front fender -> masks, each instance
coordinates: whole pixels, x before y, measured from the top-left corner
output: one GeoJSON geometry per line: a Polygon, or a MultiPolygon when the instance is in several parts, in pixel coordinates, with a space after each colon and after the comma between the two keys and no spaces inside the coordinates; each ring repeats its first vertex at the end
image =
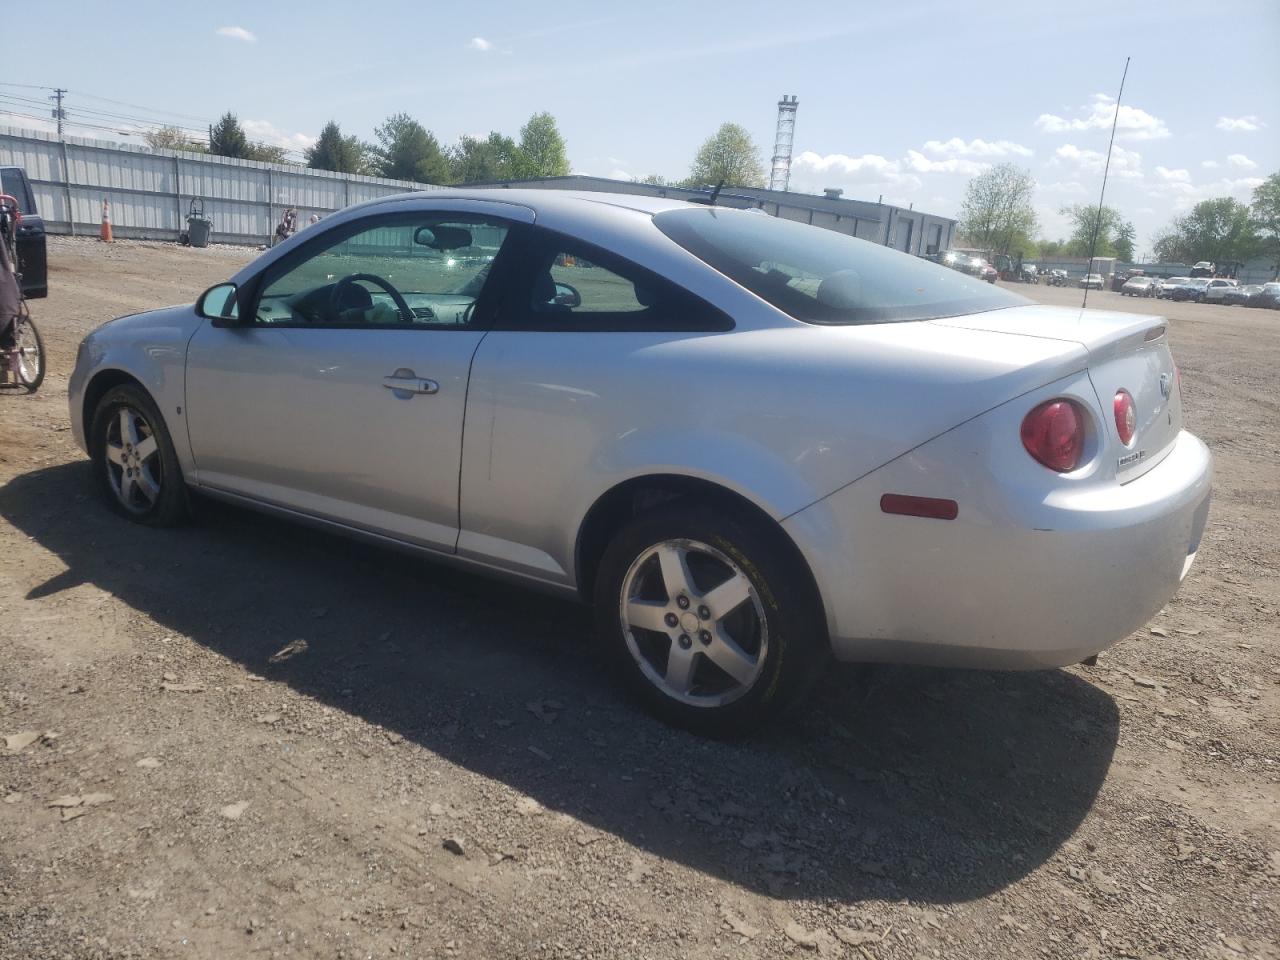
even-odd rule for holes
{"type": "Polygon", "coordinates": [[[88,452],[87,429],[93,413],[91,407],[103,391],[102,384],[129,379],[137,381],[152,397],[165,420],[186,480],[195,482],[195,465],[191,453],[185,417],[185,368],[187,344],[202,322],[189,304],[121,318],[107,323],[91,333],[82,341],[68,388],[69,411],[74,438],[82,450],[88,452]]]}

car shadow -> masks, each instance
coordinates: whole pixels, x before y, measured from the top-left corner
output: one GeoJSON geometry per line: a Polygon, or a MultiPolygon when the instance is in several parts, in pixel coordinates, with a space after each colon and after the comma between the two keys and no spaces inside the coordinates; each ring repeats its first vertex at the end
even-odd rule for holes
{"type": "Polygon", "coordinates": [[[200,501],[197,524],[165,532],[135,526],[109,512],[92,492],[86,462],[27,472],[0,489],[0,516],[62,559],[67,570],[30,590],[33,599],[91,582],[167,628],[309,697],[397,733],[451,762],[498,781],[638,848],[759,892],[782,898],[898,898],[937,903],[970,900],[1005,887],[1046,861],[1086,817],[1108,769],[1117,741],[1118,711],[1110,696],[1066,671],[1008,674],[905,668],[833,669],[800,717],[736,742],[707,741],[664,726],[639,710],[612,682],[592,647],[590,615],[584,607],[238,509],[200,501]],[[274,664],[271,655],[298,638],[308,641],[305,651],[274,664]]]}

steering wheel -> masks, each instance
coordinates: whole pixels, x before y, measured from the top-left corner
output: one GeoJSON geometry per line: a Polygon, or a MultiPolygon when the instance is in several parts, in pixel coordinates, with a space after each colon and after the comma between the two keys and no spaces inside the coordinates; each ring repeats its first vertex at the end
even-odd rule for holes
{"type": "Polygon", "coordinates": [[[388,281],[384,278],[376,275],[365,273],[358,273],[345,276],[334,284],[330,296],[330,312],[335,317],[339,314],[343,297],[348,287],[358,281],[369,282],[379,287],[390,296],[401,315],[402,322],[411,323],[414,318],[414,314],[400,292],[388,281]]]}

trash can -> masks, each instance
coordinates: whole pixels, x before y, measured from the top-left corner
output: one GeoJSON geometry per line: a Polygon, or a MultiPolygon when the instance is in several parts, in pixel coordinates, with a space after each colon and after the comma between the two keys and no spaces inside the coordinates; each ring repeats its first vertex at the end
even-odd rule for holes
{"type": "Polygon", "coordinates": [[[207,247],[212,227],[211,220],[204,215],[203,200],[192,199],[189,213],[186,219],[189,244],[193,247],[207,247]]]}

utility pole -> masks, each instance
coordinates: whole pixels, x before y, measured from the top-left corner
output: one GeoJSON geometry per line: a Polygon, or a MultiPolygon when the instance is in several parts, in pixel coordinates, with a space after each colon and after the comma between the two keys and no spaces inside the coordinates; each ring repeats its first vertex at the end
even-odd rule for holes
{"type": "Polygon", "coordinates": [[[62,105],[64,96],[68,91],[63,88],[55,88],[54,95],[49,98],[55,101],[56,106],[53,111],[53,116],[56,120],[57,124],[57,132],[59,140],[63,140],[64,132],[63,126],[65,117],[65,112],[62,105]]]}

